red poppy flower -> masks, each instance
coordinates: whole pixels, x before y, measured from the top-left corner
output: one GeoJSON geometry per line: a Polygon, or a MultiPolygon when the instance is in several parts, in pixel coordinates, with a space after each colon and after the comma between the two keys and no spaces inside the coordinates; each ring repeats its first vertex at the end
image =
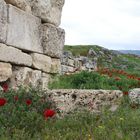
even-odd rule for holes
{"type": "Polygon", "coordinates": [[[15,101],[18,101],[18,96],[14,96],[15,101]]]}
{"type": "Polygon", "coordinates": [[[47,108],[44,112],[44,117],[47,118],[52,117],[56,114],[54,110],[48,109],[47,108]]]}
{"type": "Polygon", "coordinates": [[[6,103],[7,102],[6,99],[2,98],[0,98],[0,106],[4,106],[6,103]]]}
{"type": "Polygon", "coordinates": [[[140,78],[138,78],[136,79],[140,81],[140,78]]]}
{"type": "Polygon", "coordinates": [[[32,102],[29,98],[28,100],[27,98],[26,103],[28,106],[31,105],[32,102]]]}
{"type": "Polygon", "coordinates": [[[115,80],[118,81],[122,79],[120,77],[116,77],[115,80]]]}
{"type": "Polygon", "coordinates": [[[128,95],[128,91],[126,91],[122,93],[125,95],[128,95]]]}
{"type": "Polygon", "coordinates": [[[3,84],[2,87],[4,92],[7,92],[9,87],[8,86],[7,84],[3,84]]]}

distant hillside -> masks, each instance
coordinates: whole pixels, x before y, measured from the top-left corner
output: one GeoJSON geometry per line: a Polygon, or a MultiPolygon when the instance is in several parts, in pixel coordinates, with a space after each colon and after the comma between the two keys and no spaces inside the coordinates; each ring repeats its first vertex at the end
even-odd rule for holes
{"type": "Polygon", "coordinates": [[[118,50],[121,52],[125,54],[132,54],[139,55],[140,57],[140,50],[118,50]]]}
{"type": "Polygon", "coordinates": [[[64,47],[64,51],[68,51],[72,52],[73,55],[77,57],[80,56],[85,56],[91,59],[95,58],[96,57],[98,61],[98,67],[106,67],[111,68],[122,69],[131,73],[139,73],[140,69],[140,57],[139,57],[135,55],[128,54],[124,54],[118,51],[110,50],[107,49],[103,47],[96,45],[79,45],[73,46],[67,45],[64,47]]]}

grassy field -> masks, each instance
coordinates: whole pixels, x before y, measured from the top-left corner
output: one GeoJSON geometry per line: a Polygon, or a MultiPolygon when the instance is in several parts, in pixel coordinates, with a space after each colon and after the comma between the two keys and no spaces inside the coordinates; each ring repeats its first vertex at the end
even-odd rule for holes
{"type": "Polygon", "coordinates": [[[56,78],[49,86],[50,89],[104,89],[109,90],[107,89],[114,90],[121,90],[125,92],[133,88],[140,88],[140,78],[136,76],[138,75],[133,75],[121,70],[113,69],[101,69],[100,71],[94,72],[83,71],[83,72],[71,75],[65,75],[57,77],[56,78]]]}
{"type": "MultiPolygon", "coordinates": [[[[140,110],[139,106],[134,106],[130,104],[127,95],[122,99],[122,101],[121,105],[116,112],[112,112],[107,109],[104,108],[101,113],[96,114],[85,111],[86,112],[73,112],[73,114],[70,114],[61,119],[56,118],[55,116],[51,118],[45,119],[44,118],[43,114],[40,113],[28,108],[26,108],[26,111],[22,112],[22,111],[18,109],[16,110],[20,113],[16,113],[14,110],[12,114],[13,115],[8,114],[9,119],[6,120],[4,116],[1,115],[0,120],[0,139],[3,140],[59,140],[139,140],[140,136],[140,120],[139,118],[140,114],[140,110]],[[19,120],[19,122],[16,121],[19,120]]],[[[0,107],[0,110],[2,114],[6,108],[8,109],[6,105],[4,107],[0,107]]],[[[21,103],[19,101],[18,106],[21,106],[21,103]]],[[[13,104],[9,103],[9,106],[13,104]]],[[[31,109],[34,106],[30,106],[31,109]]],[[[36,103],[34,100],[34,104],[36,103]]]]}
{"type": "Polygon", "coordinates": [[[40,91],[36,89],[32,89],[28,90],[24,89],[20,89],[16,91],[11,90],[4,87],[4,90],[0,92],[0,140],[63,140],[139,140],[140,136],[140,118],[139,120],[140,112],[140,106],[129,103],[128,95],[127,91],[131,88],[139,87],[139,80],[140,80],[137,76],[133,76],[123,71],[118,70],[114,69],[111,70],[107,69],[101,69],[97,72],[84,72],[76,74],[69,76],[59,77],[59,83],[52,84],[56,89],[57,85],[60,89],[60,85],[67,88],[73,86],[72,88],[79,88],[112,89],[119,89],[121,88],[124,92],[124,96],[122,99],[120,107],[115,112],[111,112],[108,108],[102,108],[101,113],[96,114],[85,111],[81,112],[74,112],[68,115],[61,119],[56,117],[59,113],[55,108],[55,106],[46,94],[42,96],[44,91],[40,91]],[[43,112],[47,109],[53,109],[55,114],[48,116],[43,112]],[[1,102],[3,98],[7,102],[1,102]]]}

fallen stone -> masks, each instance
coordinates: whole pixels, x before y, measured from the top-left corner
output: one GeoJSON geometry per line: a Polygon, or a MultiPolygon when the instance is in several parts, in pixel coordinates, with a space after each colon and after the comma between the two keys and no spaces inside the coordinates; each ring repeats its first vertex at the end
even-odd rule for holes
{"type": "Polygon", "coordinates": [[[22,52],[21,50],[8,46],[4,44],[1,44],[0,42],[0,61],[8,62],[19,65],[31,66],[32,64],[32,60],[31,56],[27,54],[22,52]]]}
{"type": "Polygon", "coordinates": [[[74,59],[74,57],[71,51],[64,51],[63,53],[63,57],[70,58],[70,59],[74,59]]]}
{"type": "Polygon", "coordinates": [[[61,64],[60,59],[56,59],[52,58],[51,72],[50,73],[56,74],[60,74],[61,72],[61,64]]]}
{"type": "Polygon", "coordinates": [[[52,62],[51,57],[45,55],[34,53],[32,54],[31,54],[33,61],[33,67],[48,73],[52,72],[51,71],[51,66],[52,62]]]}
{"type": "Polygon", "coordinates": [[[66,114],[74,111],[75,110],[87,110],[93,112],[101,111],[103,107],[108,106],[113,106],[114,104],[118,104],[119,106],[119,103],[123,95],[123,94],[121,91],[117,90],[80,90],[70,89],[67,89],[63,90],[53,90],[49,91],[49,94],[51,98],[52,98],[56,105],[58,110],[62,113],[66,114]],[[110,99],[110,95],[113,97],[111,101],[110,99]],[[104,96],[104,100],[102,100],[102,96],[104,96]]]}
{"type": "Polygon", "coordinates": [[[36,16],[37,16],[42,19],[43,22],[48,23],[54,24],[55,26],[59,26],[61,22],[61,18],[62,8],[64,4],[64,0],[38,0],[30,1],[32,0],[27,0],[30,4],[30,5],[32,8],[32,13],[36,16]]]}
{"type": "Polygon", "coordinates": [[[6,43],[7,45],[16,47],[20,49],[33,52],[37,52],[42,53],[43,51],[43,47],[42,49],[41,42],[40,31],[39,29],[41,25],[41,22],[39,18],[32,16],[32,15],[25,12],[11,5],[8,5],[8,24],[7,39],[6,43]]]}
{"type": "Polygon", "coordinates": [[[82,62],[77,59],[75,59],[74,62],[74,66],[75,68],[80,70],[81,66],[82,66],[82,62]]]}
{"type": "Polygon", "coordinates": [[[4,63],[0,62],[0,82],[3,82],[9,79],[12,75],[12,68],[11,64],[7,63],[4,63]]]}
{"type": "Polygon", "coordinates": [[[3,1],[5,0],[0,0],[0,41],[1,43],[5,43],[6,42],[6,38],[7,26],[7,7],[5,2],[3,1]]]}
{"type": "Polygon", "coordinates": [[[55,58],[60,58],[62,55],[64,44],[65,38],[65,34],[64,30],[60,28],[56,28],[56,27],[50,24],[43,24],[42,27],[42,44],[44,51],[45,54],[55,58]]]}
{"type": "Polygon", "coordinates": [[[74,60],[64,56],[64,57],[61,58],[61,63],[64,65],[66,65],[74,67],[74,60]]]}
{"type": "Polygon", "coordinates": [[[8,4],[10,4],[17,7],[22,10],[27,11],[25,12],[30,12],[31,14],[31,7],[27,4],[26,0],[6,0],[4,1],[8,4]]]}
{"type": "Polygon", "coordinates": [[[65,65],[61,65],[61,68],[62,74],[67,73],[73,73],[74,71],[74,67],[67,66],[65,65]]]}
{"type": "Polygon", "coordinates": [[[130,102],[133,104],[140,104],[140,88],[137,88],[130,90],[128,94],[129,96],[130,102]]]}
{"type": "Polygon", "coordinates": [[[90,48],[88,52],[88,56],[92,57],[96,57],[97,55],[97,54],[93,48],[90,48]]]}

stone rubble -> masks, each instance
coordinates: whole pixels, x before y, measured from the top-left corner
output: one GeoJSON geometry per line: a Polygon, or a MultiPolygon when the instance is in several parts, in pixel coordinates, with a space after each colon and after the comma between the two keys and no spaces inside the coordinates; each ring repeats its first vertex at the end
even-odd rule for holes
{"type": "Polygon", "coordinates": [[[92,71],[96,71],[97,69],[97,59],[96,57],[92,60],[87,57],[80,56],[78,57],[74,57],[71,52],[66,52],[64,51],[62,56],[61,59],[61,73],[64,74],[71,74],[85,70],[92,71]]]}

